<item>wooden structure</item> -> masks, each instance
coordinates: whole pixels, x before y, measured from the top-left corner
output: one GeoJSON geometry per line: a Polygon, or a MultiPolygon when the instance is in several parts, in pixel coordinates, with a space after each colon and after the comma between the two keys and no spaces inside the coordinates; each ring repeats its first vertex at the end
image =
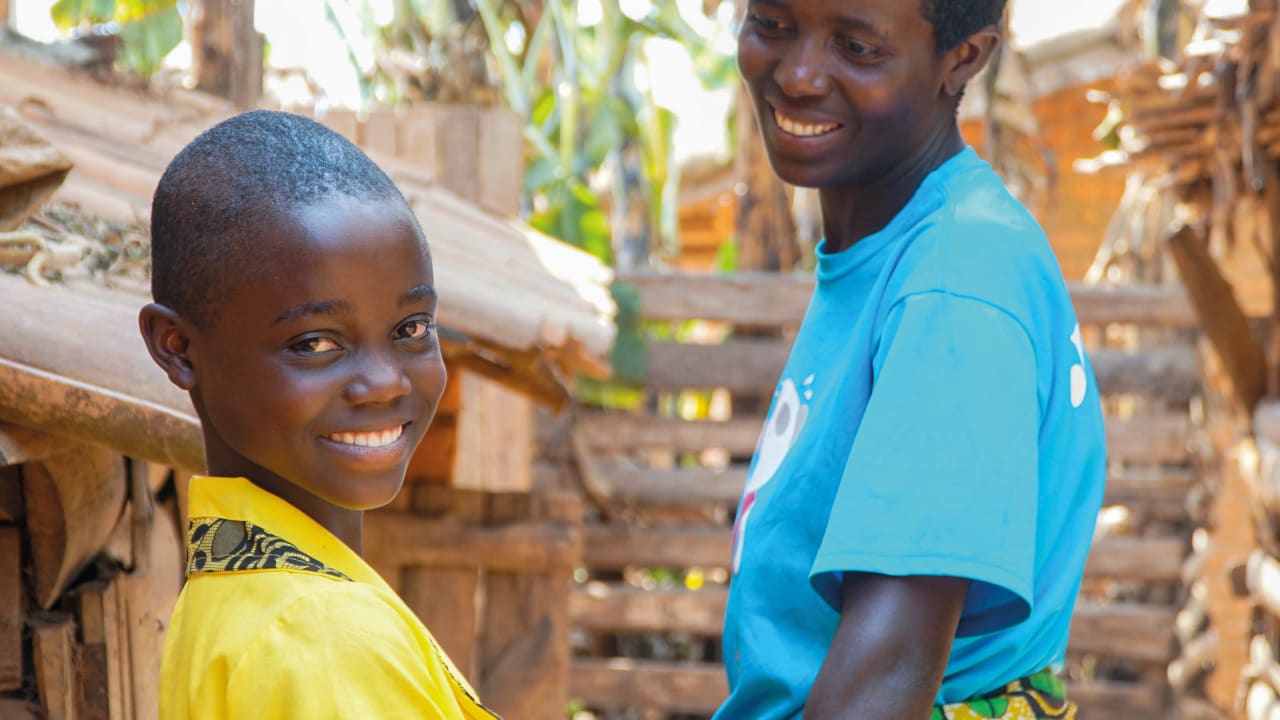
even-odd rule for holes
{"type": "Polygon", "coordinates": [[[1280,391],[1280,275],[1274,262],[1280,245],[1280,172],[1280,16],[1274,1],[1252,0],[1219,17],[1207,14],[1217,3],[1189,10],[1197,28],[1175,64],[1144,66],[1122,76],[1113,88],[1112,109],[1122,120],[1116,131],[1120,149],[1098,157],[1098,164],[1121,167],[1158,202],[1172,207],[1183,224],[1178,230],[1162,223],[1121,238],[1121,247],[1107,249],[1106,262],[1119,266],[1134,256],[1127,248],[1157,246],[1161,255],[1141,260],[1176,267],[1205,331],[1205,415],[1209,455],[1220,468],[1202,531],[1203,559],[1179,621],[1179,632],[1197,625],[1212,642],[1188,644],[1183,651],[1197,657],[1202,677],[1187,688],[1196,712],[1205,717],[1273,718],[1280,716],[1280,653],[1276,652],[1280,621],[1275,557],[1280,556],[1276,526],[1276,454],[1280,436],[1275,402],[1280,391]]]}
{"type": "MultiPolygon", "coordinates": [[[[412,462],[407,486],[391,506],[366,519],[366,556],[424,619],[492,706],[512,717],[559,718],[567,699],[567,592],[580,541],[578,502],[553,488],[534,485],[531,447],[533,402],[561,405],[570,395],[565,379],[577,373],[601,374],[613,334],[609,271],[589,256],[538,234],[514,219],[514,207],[493,207],[519,195],[519,156],[492,153],[520,142],[500,133],[515,126],[493,113],[469,126],[452,122],[467,109],[416,110],[397,122],[424,152],[384,155],[372,146],[384,137],[358,138],[404,191],[429,238],[440,299],[441,338],[452,379],[432,430],[412,462]]],[[[200,435],[189,401],[153,366],[136,332],[136,312],[146,297],[103,281],[82,279],[46,289],[0,273],[0,477],[0,549],[21,547],[0,562],[0,717],[27,707],[46,717],[154,718],[159,639],[180,580],[182,511],[186,477],[203,466],[200,435]],[[96,338],[87,357],[84,337],[96,338]]],[[[67,72],[0,54],[0,105],[11,105],[76,164],[54,199],[77,204],[81,211],[135,226],[146,219],[151,192],[169,158],[189,139],[230,112],[223,102],[187,92],[156,98],[95,84],[67,72]]]]}
{"type": "MultiPolygon", "coordinates": [[[[696,342],[650,341],[647,347],[649,406],[660,412],[580,411],[573,441],[583,479],[597,509],[585,528],[583,558],[586,574],[573,592],[571,614],[577,642],[571,694],[589,708],[607,711],[632,707],[654,713],[645,717],[708,717],[727,693],[718,643],[729,578],[731,518],[764,417],[754,408],[727,408],[722,401],[730,392],[767,396],[776,382],[813,286],[811,277],[769,274],[725,276],[652,274],[621,277],[639,291],[644,318],[655,323],[703,321],[704,329],[696,342]],[[726,337],[729,327],[781,328],[781,338],[726,337]],[[676,409],[710,405],[710,419],[689,420],[676,409]]],[[[1194,431],[1188,402],[1199,393],[1199,367],[1194,347],[1183,340],[1126,351],[1111,340],[1139,326],[1159,328],[1171,338],[1186,337],[1196,318],[1182,293],[1169,287],[1104,287],[1073,285],[1072,292],[1107,407],[1111,471],[1102,526],[1087,567],[1087,585],[1074,621],[1069,672],[1084,717],[1167,719],[1173,708],[1165,676],[1175,651],[1175,623],[1192,544],[1187,496],[1199,493],[1198,469],[1189,450],[1194,431]]]]}

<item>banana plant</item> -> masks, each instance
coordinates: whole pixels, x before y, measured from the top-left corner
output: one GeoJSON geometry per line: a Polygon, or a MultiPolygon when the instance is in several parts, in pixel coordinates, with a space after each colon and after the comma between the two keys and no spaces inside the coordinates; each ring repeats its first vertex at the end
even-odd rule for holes
{"type": "Polygon", "coordinates": [[[120,65],[144,77],[148,77],[156,71],[165,57],[181,42],[183,35],[183,22],[179,13],[177,0],[58,0],[51,8],[50,13],[55,25],[64,32],[103,32],[117,35],[120,39],[115,59],[120,65]]]}
{"type": "MultiPolygon", "coordinates": [[[[474,53],[483,52],[497,96],[525,120],[526,168],[524,187],[528,221],[540,230],[589,251],[605,261],[644,264],[655,249],[674,247],[677,241],[675,190],[677,180],[672,141],[676,118],[654,101],[650,85],[640,80],[649,74],[646,42],[653,37],[676,40],[689,49],[703,83],[713,86],[734,81],[732,55],[717,52],[680,14],[674,1],[656,2],[643,17],[627,16],[619,0],[599,0],[599,17],[587,26],[579,26],[579,4],[573,0],[396,0],[396,18],[390,28],[373,29],[384,53],[407,50],[431,62],[432,53],[453,52],[449,68],[476,67],[474,53]],[[465,51],[456,51],[461,39],[469,39],[465,51]],[[486,40],[482,47],[473,40],[482,33],[486,40]]],[[[409,91],[392,97],[393,102],[408,99],[438,100],[428,83],[396,83],[409,91]]],[[[385,85],[386,66],[365,73],[370,88],[385,85]]],[[[325,0],[332,6],[357,0],[325,0]]],[[[467,82],[480,82],[472,72],[467,82]]]]}

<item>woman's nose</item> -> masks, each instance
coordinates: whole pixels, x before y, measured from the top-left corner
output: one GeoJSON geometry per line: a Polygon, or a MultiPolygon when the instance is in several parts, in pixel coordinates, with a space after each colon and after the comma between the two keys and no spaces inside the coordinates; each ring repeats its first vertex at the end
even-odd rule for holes
{"type": "Polygon", "coordinates": [[[825,64],[826,57],[821,44],[815,40],[802,40],[794,43],[783,55],[775,69],[775,81],[783,92],[789,97],[796,98],[826,94],[831,89],[831,79],[825,64]]]}

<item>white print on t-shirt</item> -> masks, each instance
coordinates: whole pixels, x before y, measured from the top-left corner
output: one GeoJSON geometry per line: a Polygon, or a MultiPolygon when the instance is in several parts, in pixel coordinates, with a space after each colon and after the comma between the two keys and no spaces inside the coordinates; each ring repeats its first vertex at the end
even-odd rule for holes
{"type": "Polygon", "coordinates": [[[1077,323],[1071,336],[1071,342],[1075,347],[1079,361],[1070,368],[1070,399],[1073,408],[1079,408],[1084,401],[1088,387],[1087,375],[1084,366],[1084,349],[1080,327],[1077,323]]]}
{"type": "Polygon", "coordinates": [[[784,379],[779,385],[771,411],[758,440],[754,464],[746,484],[741,510],[734,523],[733,564],[733,573],[737,574],[741,561],[746,525],[759,492],[773,477],[785,459],[807,418],[809,405],[813,397],[812,385],[816,376],[810,374],[802,384],[803,391],[797,387],[792,379],[784,379]]]}

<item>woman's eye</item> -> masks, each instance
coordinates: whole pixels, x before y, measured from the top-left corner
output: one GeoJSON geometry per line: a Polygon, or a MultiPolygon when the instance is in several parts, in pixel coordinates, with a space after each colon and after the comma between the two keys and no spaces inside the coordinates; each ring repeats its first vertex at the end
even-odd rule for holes
{"type": "Polygon", "coordinates": [[[876,57],[877,52],[875,48],[869,45],[853,40],[846,40],[841,43],[846,53],[857,59],[864,59],[876,57]]]}
{"type": "Polygon", "coordinates": [[[325,337],[314,337],[304,339],[291,345],[290,349],[297,353],[307,355],[314,355],[327,353],[341,350],[341,347],[332,339],[325,337]]]}
{"type": "Polygon", "coordinates": [[[755,13],[748,14],[748,21],[759,35],[766,37],[777,37],[783,32],[783,26],[781,22],[774,18],[765,17],[755,13]]]}
{"type": "Polygon", "coordinates": [[[396,335],[396,339],[411,340],[420,340],[426,338],[435,327],[435,323],[425,320],[411,320],[401,325],[397,330],[396,335]]]}

